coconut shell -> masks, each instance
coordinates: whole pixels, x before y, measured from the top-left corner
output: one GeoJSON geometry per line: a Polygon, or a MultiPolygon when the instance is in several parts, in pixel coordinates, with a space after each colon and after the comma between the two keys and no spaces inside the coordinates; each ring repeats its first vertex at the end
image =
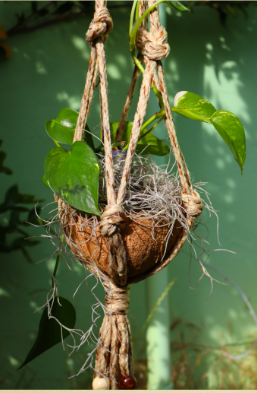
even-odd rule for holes
{"type": "MultiPolygon", "coordinates": [[[[176,220],[171,236],[170,234],[165,254],[166,240],[170,225],[155,227],[153,219],[139,219],[133,220],[125,216],[124,219],[124,224],[120,230],[123,240],[126,252],[127,262],[127,279],[141,275],[148,271],[161,261],[166,253],[168,256],[176,246],[184,234],[184,230],[176,220]]],[[[60,209],[60,217],[62,226],[66,237],[66,241],[73,254],[83,263],[88,267],[90,263],[93,264],[93,260],[101,271],[109,276],[109,243],[107,237],[102,237],[100,230],[100,222],[96,225],[92,235],[92,228],[85,226],[80,216],[73,213],[70,207],[61,213],[62,209],[60,209]]]]}

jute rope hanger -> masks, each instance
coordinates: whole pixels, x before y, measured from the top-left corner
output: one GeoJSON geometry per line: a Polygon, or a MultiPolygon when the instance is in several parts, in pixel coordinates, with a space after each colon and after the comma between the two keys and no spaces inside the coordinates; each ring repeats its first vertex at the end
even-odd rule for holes
{"type": "MultiPolygon", "coordinates": [[[[182,188],[182,200],[189,228],[196,217],[200,216],[202,209],[201,200],[197,192],[193,190],[185,161],[179,147],[171,113],[161,60],[169,54],[169,46],[166,41],[167,34],[164,28],[160,25],[157,6],[150,12],[150,31],[146,31],[146,21],[143,22],[139,30],[137,40],[137,47],[139,51],[138,59],[145,62],[145,70],[143,76],[137,108],[135,115],[121,182],[116,196],[114,186],[114,180],[107,91],[107,79],[104,47],[107,37],[113,26],[111,18],[106,6],[106,1],[98,0],[95,3],[95,13],[85,38],[91,46],[91,52],[87,76],[73,142],[83,140],[83,134],[91,103],[97,76],[99,72],[100,88],[101,124],[104,145],[106,168],[107,205],[101,217],[100,227],[102,236],[108,238],[110,251],[109,256],[109,275],[103,283],[105,288],[106,295],[105,304],[105,317],[99,335],[98,347],[96,353],[94,389],[116,389],[130,383],[133,389],[133,364],[132,341],[128,319],[126,314],[129,306],[129,284],[137,282],[155,274],[170,262],[177,254],[185,242],[187,235],[186,231],[182,229],[180,238],[170,254],[148,271],[138,276],[127,279],[127,272],[126,251],[120,229],[124,222],[122,204],[124,200],[128,177],[132,166],[133,158],[146,111],[152,82],[154,83],[162,97],[166,116],[165,121],[173,152],[176,160],[182,188]]],[[[115,138],[121,141],[128,112],[139,71],[135,66],[132,81],[115,138]]],[[[154,0],[140,2],[140,15],[149,6],[155,4],[154,0]]],[[[67,223],[62,213],[63,202],[58,199],[61,224],[64,229],[67,223]]],[[[95,271],[89,261],[84,263],[91,271],[95,271]]],[[[66,241],[72,250],[70,239],[66,235],[66,241]]],[[[77,253],[82,261],[84,255],[77,253]]]]}

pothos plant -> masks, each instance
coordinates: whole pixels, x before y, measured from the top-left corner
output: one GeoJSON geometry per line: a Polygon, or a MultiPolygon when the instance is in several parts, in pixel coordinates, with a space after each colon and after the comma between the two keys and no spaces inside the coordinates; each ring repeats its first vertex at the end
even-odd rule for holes
{"type": "MultiPolygon", "coordinates": [[[[45,159],[43,180],[44,184],[50,188],[66,203],[80,211],[101,217],[101,210],[98,205],[98,193],[100,168],[99,157],[104,151],[102,143],[96,144],[94,139],[95,135],[90,130],[89,125],[85,126],[84,141],[72,142],[78,117],[78,112],[68,108],[63,108],[55,119],[47,121],[45,126],[48,136],[52,139],[56,146],[49,151],[45,159]],[[70,146],[65,148],[60,145],[70,146]]],[[[233,113],[223,110],[218,110],[204,98],[191,92],[183,92],[176,93],[174,104],[169,110],[190,119],[211,124],[228,146],[242,173],[246,154],[244,129],[240,121],[233,113]]],[[[168,155],[171,148],[152,133],[165,118],[165,111],[161,96],[156,86],[152,83],[152,88],[160,103],[160,110],[152,116],[143,124],[137,146],[136,153],[143,155],[152,155],[163,156],[168,155]]],[[[22,366],[30,361],[52,346],[61,341],[59,327],[54,319],[48,319],[49,315],[46,307],[41,318],[38,336],[34,345],[22,366]]],[[[132,6],[129,31],[131,57],[142,73],[144,69],[136,54],[136,37],[139,26],[155,6],[162,3],[181,11],[189,10],[178,1],[166,1],[160,0],[146,10],[143,15],[139,18],[139,1],[134,1],[132,6]]],[[[76,314],[72,305],[65,298],[59,298],[62,305],[61,309],[55,301],[52,305],[51,315],[60,321],[62,325],[72,329],[75,324],[76,314]]],[[[126,122],[122,142],[116,143],[115,138],[119,122],[110,122],[111,139],[113,149],[124,152],[128,149],[133,122],[126,122]]],[[[53,274],[54,279],[58,268],[62,246],[64,238],[62,237],[53,274]]],[[[65,330],[63,338],[69,335],[69,330],[65,330]]]]}

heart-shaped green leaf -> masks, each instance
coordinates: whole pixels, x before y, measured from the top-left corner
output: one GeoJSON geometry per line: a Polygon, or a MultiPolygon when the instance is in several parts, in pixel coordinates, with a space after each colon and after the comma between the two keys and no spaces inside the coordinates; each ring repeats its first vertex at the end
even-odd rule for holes
{"type": "Polygon", "coordinates": [[[92,149],[83,142],[76,142],[71,146],[71,150],[69,153],[66,149],[59,147],[52,149],[48,154],[45,160],[45,176],[51,187],[54,191],[61,199],[75,208],[91,214],[99,215],[101,214],[98,208],[98,193],[99,165],[98,160],[92,149]]]}
{"type": "Polygon", "coordinates": [[[35,342],[27,356],[25,360],[19,368],[21,368],[44,352],[60,342],[64,339],[69,335],[69,331],[65,329],[61,329],[59,324],[54,318],[60,321],[62,325],[70,329],[74,328],[76,319],[76,312],[72,304],[66,299],[62,297],[59,297],[60,305],[55,298],[51,313],[52,318],[48,319],[48,310],[47,306],[44,310],[40,321],[38,334],[35,342]]]}
{"type": "MultiPolygon", "coordinates": [[[[169,153],[170,149],[167,145],[155,136],[150,133],[140,140],[138,142],[136,149],[136,153],[145,155],[146,154],[153,154],[159,156],[163,156],[169,153]]],[[[129,143],[131,133],[133,125],[133,122],[126,122],[124,130],[123,138],[122,139],[128,143],[129,143]]],[[[111,138],[113,143],[115,138],[119,122],[110,122],[111,138]]],[[[142,134],[146,133],[148,131],[145,129],[142,134]]]]}
{"type": "Polygon", "coordinates": [[[210,123],[210,119],[213,114],[216,110],[212,104],[202,97],[196,94],[189,92],[180,92],[175,96],[174,103],[174,107],[171,108],[171,110],[183,116],[191,119],[205,122],[210,123]]]}
{"type": "Polygon", "coordinates": [[[226,111],[221,110],[215,112],[211,118],[211,122],[226,143],[230,149],[241,170],[241,174],[242,173],[246,155],[245,135],[244,129],[240,121],[235,115],[231,113],[226,111]]]}

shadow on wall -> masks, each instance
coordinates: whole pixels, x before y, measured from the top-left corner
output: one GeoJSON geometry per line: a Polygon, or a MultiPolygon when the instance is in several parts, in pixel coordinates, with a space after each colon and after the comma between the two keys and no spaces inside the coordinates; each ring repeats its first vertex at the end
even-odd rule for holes
{"type": "MultiPolygon", "coordinates": [[[[216,108],[231,111],[240,118],[246,130],[247,156],[242,178],[232,156],[220,137],[210,125],[202,124],[174,116],[179,141],[190,170],[196,182],[200,180],[210,182],[207,186],[214,208],[218,210],[220,221],[220,237],[222,248],[217,244],[215,218],[208,222],[210,249],[223,248],[236,251],[236,255],[221,252],[211,253],[208,261],[216,266],[237,282],[250,298],[255,310],[257,306],[256,297],[254,291],[256,271],[255,256],[255,236],[256,208],[254,210],[256,183],[252,180],[256,177],[254,173],[256,152],[256,135],[254,127],[256,115],[254,95],[256,88],[256,77],[253,71],[256,67],[256,57],[251,50],[254,46],[256,34],[256,7],[249,6],[247,20],[241,15],[236,19],[228,18],[227,28],[222,27],[217,16],[212,10],[199,7],[192,15],[184,13],[182,17],[176,15],[167,20],[168,30],[171,47],[171,53],[166,65],[166,75],[169,93],[173,96],[179,91],[188,90],[207,98],[216,108]],[[176,38],[173,32],[177,32],[176,38]]],[[[201,339],[217,345],[228,341],[236,342],[254,334],[254,324],[245,308],[242,300],[238,301],[238,294],[234,289],[214,284],[214,291],[206,301],[210,285],[207,277],[188,298],[185,306],[185,294],[188,289],[188,263],[190,254],[186,247],[169,267],[171,277],[177,274],[182,280],[180,288],[176,285],[170,297],[176,317],[184,313],[191,322],[204,321],[204,330],[201,339]]],[[[192,264],[191,278],[196,282],[201,273],[195,266],[198,262],[192,264]]],[[[240,352],[240,347],[236,347],[236,352],[240,352]]],[[[208,367],[208,358],[204,366],[208,367]]],[[[218,280],[222,279],[215,275],[218,280]]]]}

